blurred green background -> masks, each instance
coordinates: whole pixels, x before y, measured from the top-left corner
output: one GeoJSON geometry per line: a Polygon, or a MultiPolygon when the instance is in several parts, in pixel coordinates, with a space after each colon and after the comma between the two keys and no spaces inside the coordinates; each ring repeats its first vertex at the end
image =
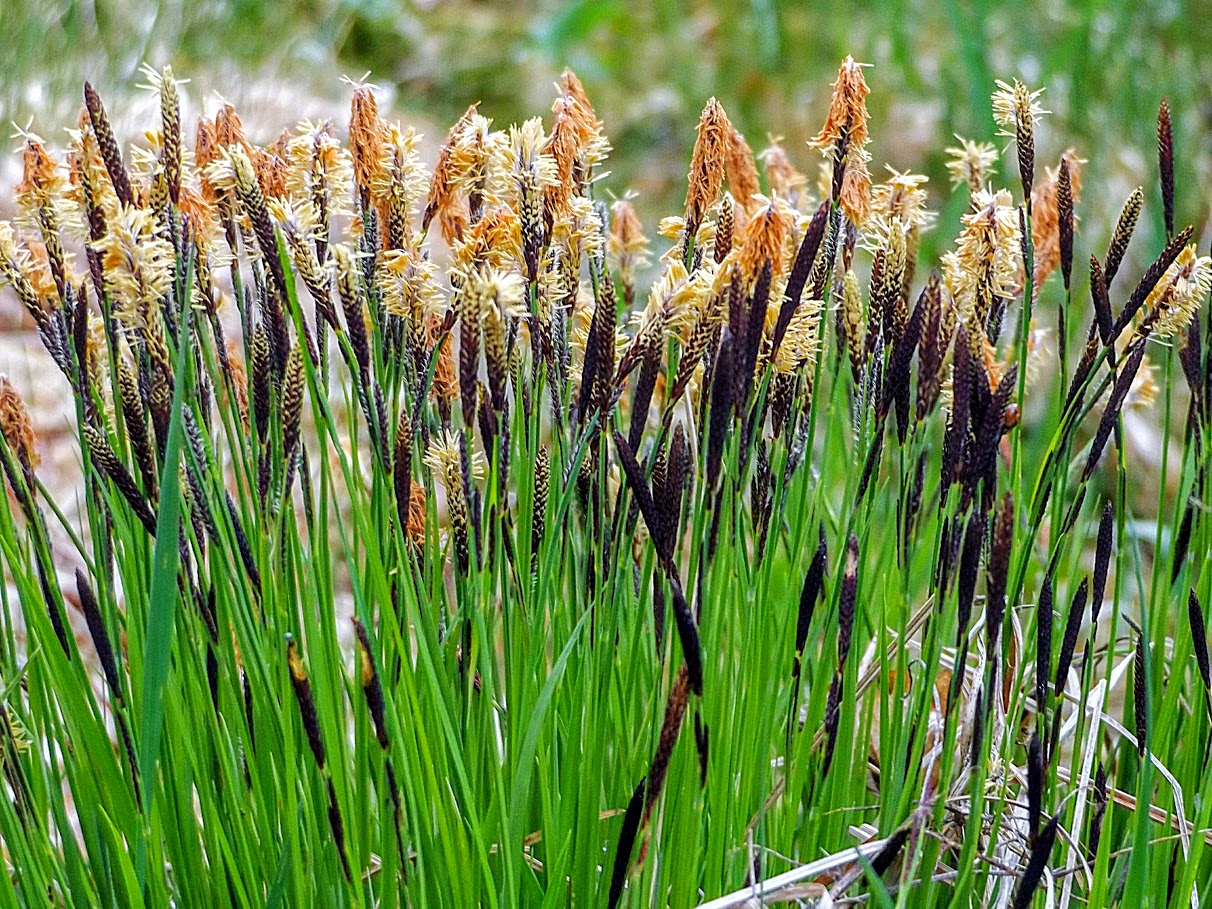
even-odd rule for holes
{"type": "MultiPolygon", "coordinates": [[[[548,110],[559,71],[568,64],[582,77],[613,142],[611,189],[636,189],[647,224],[679,209],[694,126],[705,98],[716,94],[757,151],[771,134],[784,136],[794,162],[814,180],[818,160],[801,143],[819,128],[838,63],[847,53],[870,64],[873,172],[882,174],[884,162],[930,175],[934,206],[953,216],[961,198],[948,193],[943,151],[954,135],[993,138],[988,99],[995,77],[1047,87],[1043,102],[1052,113],[1040,131],[1040,163],[1051,163],[1071,144],[1090,162],[1080,212],[1094,234],[1104,235],[1130,188],[1142,183],[1155,195],[1154,135],[1157,104],[1167,96],[1175,109],[1180,220],[1203,225],[1209,205],[1209,139],[1212,121],[1212,2],[1062,2],[1031,4],[957,0],[866,2],[727,0],[683,4],[667,0],[491,3],[460,0],[402,3],[385,0],[59,0],[0,0],[0,31],[8,44],[0,89],[0,116],[53,138],[72,120],[83,78],[98,83],[113,110],[134,93],[140,63],[172,63],[196,105],[217,91],[239,103],[252,84],[281,97],[286,115],[265,125],[246,112],[250,132],[264,139],[309,113],[342,115],[346,90],[338,77],[369,72],[395,115],[418,122],[435,141],[472,99],[501,126],[548,110]]],[[[949,243],[945,227],[933,242],[949,243]]]]}

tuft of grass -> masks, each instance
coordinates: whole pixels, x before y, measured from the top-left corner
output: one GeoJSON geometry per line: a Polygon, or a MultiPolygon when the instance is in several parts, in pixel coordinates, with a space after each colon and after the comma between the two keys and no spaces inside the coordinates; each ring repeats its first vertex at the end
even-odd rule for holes
{"type": "Polygon", "coordinates": [[[329,122],[304,122],[269,146],[253,146],[229,104],[186,130],[172,69],[148,73],[162,110],[144,145],[121,148],[94,88],[64,154],[24,134],[17,225],[0,221],[0,274],[38,330],[52,380],[70,391],[82,477],[75,491],[46,488],[28,413],[13,383],[0,379],[0,459],[8,489],[0,509],[1,905],[743,906],[754,900],[870,900],[881,905],[1189,904],[1212,897],[1207,628],[1212,367],[1207,301],[1212,263],[1172,219],[1190,193],[1169,105],[1158,120],[1165,239],[1135,236],[1146,195],[1130,194],[1106,251],[1078,229],[1085,204],[1121,209],[1068,152],[1051,169],[1035,159],[1053,124],[1024,82],[990,84],[992,114],[1017,148],[999,178],[995,149],[963,142],[953,150],[952,220],[930,211],[921,175],[870,172],[868,67],[846,57],[811,145],[754,152],[717,99],[707,102],[691,154],[685,205],[650,242],[630,201],[605,202],[608,138],[582,82],[566,70],[551,115],[497,129],[478,104],[464,111],[428,170],[413,130],[383,119],[373,87],[354,83],[347,138],[329,122]],[[1144,425],[1161,439],[1156,465],[1131,446],[1144,425]],[[824,162],[818,195],[804,174],[824,162]]]}

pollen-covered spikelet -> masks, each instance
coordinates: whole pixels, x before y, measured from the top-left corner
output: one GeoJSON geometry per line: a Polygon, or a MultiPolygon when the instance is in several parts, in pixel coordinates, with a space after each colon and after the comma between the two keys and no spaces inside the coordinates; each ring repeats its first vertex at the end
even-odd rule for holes
{"type": "Polygon", "coordinates": [[[503,147],[508,144],[508,135],[491,129],[492,120],[476,113],[472,115],[464,126],[452,150],[450,159],[453,171],[454,191],[467,202],[470,221],[474,223],[482,214],[486,203],[496,201],[491,191],[501,186],[504,181],[504,158],[503,147]]]}
{"type": "Polygon", "coordinates": [[[889,179],[872,187],[870,214],[863,226],[864,244],[872,251],[888,244],[892,230],[897,229],[911,239],[914,245],[920,232],[932,226],[936,218],[935,213],[926,209],[927,193],[923,187],[928,181],[927,177],[906,172],[900,172],[889,166],[889,179]]]}
{"type": "Polygon", "coordinates": [[[15,233],[10,223],[6,221],[0,221],[0,276],[9,284],[40,327],[46,322],[48,318],[41,294],[36,283],[36,264],[28,248],[18,244],[15,233]]]}
{"type": "Polygon", "coordinates": [[[992,143],[974,141],[956,135],[960,145],[945,149],[948,159],[946,165],[953,186],[966,185],[972,194],[984,188],[985,184],[992,174],[992,170],[998,159],[997,148],[992,143]]]}
{"type": "Polygon", "coordinates": [[[732,126],[723,108],[713,96],[708,101],[701,115],[688,178],[685,222],[687,233],[694,235],[708,209],[717,199],[723,184],[725,163],[729,154],[732,132],[732,126]]]}
{"type": "Polygon", "coordinates": [[[62,190],[64,182],[58,163],[47,149],[42,139],[34,134],[22,131],[22,160],[23,172],[22,179],[14,188],[16,199],[21,208],[31,212],[49,201],[53,195],[62,190]]]}
{"type": "MultiPolygon", "coordinates": [[[[782,341],[779,346],[774,361],[775,370],[780,374],[789,376],[797,374],[805,367],[814,365],[820,350],[820,326],[824,305],[821,300],[810,299],[802,301],[793,314],[782,341]]],[[[767,313],[767,335],[771,331],[779,309],[771,305],[767,313]]]]}
{"type": "Polygon", "coordinates": [[[105,414],[111,421],[114,415],[113,388],[110,378],[107,338],[103,320],[99,314],[89,311],[87,329],[85,337],[85,364],[90,387],[100,396],[105,414]]]}
{"type": "Polygon", "coordinates": [[[384,248],[401,248],[409,242],[411,231],[410,218],[417,203],[428,188],[428,177],[421,163],[418,145],[421,138],[411,126],[402,130],[398,123],[385,127],[380,145],[380,159],[375,169],[370,186],[370,197],[378,208],[381,222],[384,226],[384,248]]]}
{"type": "Polygon", "coordinates": [[[552,224],[551,245],[562,246],[568,251],[570,262],[576,264],[578,268],[584,257],[595,254],[600,250],[605,242],[604,226],[591,200],[583,196],[575,196],[570,201],[564,214],[552,224]]]}
{"type": "Polygon", "coordinates": [[[1036,101],[1044,89],[1031,91],[1017,78],[1012,86],[998,79],[997,89],[992,96],[993,115],[995,122],[1002,128],[999,134],[1013,139],[1016,146],[1021,180],[1025,197],[1030,198],[1033,192],[1035,153],[1034,130],[1045,112],[1036,101]]]}
{"type": "Polygon", "coordinates": [[[436,264],[413,249],[391,250],[385,255],[376,277],[385,305],[390,313],[417,324],[427,317],[440,314],[445,307],[446,296],[438,283],[439,272],[436,264]]]}
{"type": "Polygon", "coordinates": [[[659,280],[650,289],[648,300],[643,310],[632,314],[632,321],[636,328],[636,334],[632,347],[638,351],[646,349],[649,343],[653,343],[662,336],[672,320],[679,325],[679,316],[694,300],[696,289],[683,263],[679,259],[667,262],[659,280]]]}
{"type": "Polygon", "coordinates": [[[321,264],[316,255],[314,241],[323,231],[321,221],[313,201],[309,198],[293,196],[268,200],[266,209],[285,242],[296,274],[301,278],[319,308],[327,305],[331,276],[331,269],[328,263],[321,264]]]}
{"type": "Polygon", "coordinates": [[[808,142],[809,146],[820,150],[827,162],[836,162],[840,157],[845,169],[837,200],[853,223],[860,224],[866,219],[870,202],[871,177],[867,167],[870,157],[866,149],[868,143],[866,98],[870,90],[863,75],[863,64],[855,62],[849,55],[842,64],[835,82],[825,123],[818,135],[808,142]]]}
{"type": "Polygon", "coordinates": [[[466,282],[476,269],[486,268],[511,269],[522,261],[522,236],[520,220],[513,210],[504,206],[493,206],[462,239],[452,242],[453,261],[450,267],[450,275],[458,282],[466,282]]]}
{"type": "Polygon", "coordinates": [[[502,143],[499,152],[503,157],[502,169],[505,185],[497,194],[517,212],[521,228],[523,249],[529,276],[537,278],[539,253],[547,228],[544,212],[543,194],[558,180],[558,171],[555,159],[546,149],[549,141],[540,118],[532,118],[519,125],[510,126],[507,143],[502,143]]]}
{"type": "Polygon", "coordinates": [[[865,363],[865,339],[864,316],[860,285],[857,277],[852,270],[847,269],[842,281],[841,309],[848,353],[855,381],[859,382],[865,363]]]}
{"type": "Polygon", "coordinates": [[[298,197],[310,199],[321,214],[322,227],[327,228],[325,215],[348,214],[349,193],[348,188],[352,179],[352,157],[335,137],[330,123],[304,120],[298,124],[295,136],[288,142],[287,151],[288,162],[287,187],[290,193],[298,197]]]}
{"type": "Polygon", "coordinates": [[[6,375],[0,374],[0,430],[6,443],[16,456],[26,473],[28,478],[39,465],[40,460],[35,443],[36,438],[27,408],[22,398],[6,375]]]}
{"type": "Polygon", "coordinates": [[[1047,113],[1037,101],[1044,89],[1030,90],[1017,78],[1012,86],[1001,79],[996,81],[997,88],[991,96],[994,122],[1002,128],[998,134],[1013,139],[1019,138],[1019,131],[1024,128],[1031,130],[1040,122],[1043,114],[1047,113]]]}
{"type": "Polygon", "coordinates": [[[75,206],[77,214],[64,224],[69,233],[74,225],[80,228],[79,240],[97,239],[104,233],[106,216],[116,211],[119,203],[106,169],[86,109],[81,109],[76,129],[68,130],[69,140],[67,160],[69,186],[65,192],[65,198],[75,206]]]}
{"type": "MultiPolygon", "coordinates": [[[[1061,262],[1061,249],[1058,198],[1058,189],[1060,168],[1046,168],[1044,180],[1037,185],[1033,191],[1031,211],[1031,238],[1034,250],[1034,285],[1037,291],[1061,262]]],[[[1081,165],[1086,163],[1078,157],[1074,149],[1069,149],[1062,156],[1062,160],[1068,164],[1073,203],[1078,201],[1081,184],[1081,165]]]]}
{"type": "MultiPolygon", "coordinates": [[[[32,133],[22,132],[22,179],[14,188],[14,196],[26,224],[40,230],[47,241],[58,243],[58,230],[65,220],[72,222],[72,228],[77,226],[76,211],[64,194],[69,186],[68,178],[59,162],[46,147],[42,139],[32,133]]],[[[79,233],[78,228],[71,233],[79,233]]]]}
{"type": "Polygon", "coordinates": [[[425,537],[426,517],[426,496],[425,487],[414,482],[410,487],[410,491],[405,530],[406,538],[417,546],[423,546],[425,537]]]}
{"type": "Polygon", "coordinates": [[[194,155],[194,163],[198,176],[203,198],[209,203],[214,204],[219,198],[219,191],[210,180],[208,176],[208,167],[220,157],[220,147],[216,122],[203,116],[199,118],[195,134],[194,155]]]}
{"type": "Polygon", "coordinates": [[[109,222],[108,233],[93,245],[100,257],[105,287],[114,299],[116,315],[129,327],[146,328],[150,312],[157,307],[160,299],[171,287],[174,255],[171,243],[158,234],[155,217],[151,211],[123,205],[109,222]]]}
{"type": "Polygon", "coordinates": [[[1212,258],[1198,256],[1194,245],[1188,245],[1182,250],[1146,299],[1144,311],[1147,317],[1155,312],[1159,313],[1151,336],[1161,339],[1181,336],[1201,306],[1205,302],[1212,287],[1212,258]]]}
{"type": "Polygon", "coordinates": [[[1021,278],[1021,249],[1017,216],[1009,192],[1005,190],[992,191],[982,190],[973,195],[971,211],[960,218],[963,226],[956,243],[956,250],[944,257],[943,266],[945,282],[969,330],[976,324],[983,329],[994,296],[1008,296],[1021,278]]]}
{"type": "MultiPolygon", "coordinates": [[[[462,462],[463,441],[459,434],[448,431],[430,443],[423,460],[446,491],[447,509],[454,537],[459,569],[466,571],[470,562],[469,523],[468,506],[465,495],[462,462]]],[[[486,471],[483,456],[473,450],[470,459],[471,475],[473,479],[480,479],[486,471]]]]}

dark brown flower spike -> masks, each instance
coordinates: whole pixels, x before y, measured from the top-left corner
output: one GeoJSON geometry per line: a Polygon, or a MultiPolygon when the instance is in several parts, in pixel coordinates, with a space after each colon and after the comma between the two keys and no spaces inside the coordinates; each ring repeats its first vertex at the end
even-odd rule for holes
{"type": "Polygon", "coordinates": [[[1212,694],[1212,673],[1209,661],[1208,632],[1203,609],[1194,589],[1190,589],[1188,600],[1188,617],[1189,625],[1192,636],[1192,647],[1200,677],[1207,693],[1212,694]]]}
{"type": "Polygon", "coordinates": [[[773,361],[799,304],[823,239],[828,220],[829,208],[828,203],[822,203],[815,213],[806,230],[789,273],[785,292],[771,340],[769,358],[773,361]]]}
{"type": "Polygon", "coordinates": [[[846,663],[851,647],[857,602],[858,571],[860,555],[859,541],[855,533],[851,532],[848,542],[838,608],[837,664],[840,671],[846,663]]]}
{"type": "Polygon", "coordinates": [[[1128,198],[1118,218],[1105,259],[1106,285],[1110,285],[1119,269],[1143,206],[1144,198],[1143,191],[1139,186],[1128,198]]]}
{"type": "Polygon", "coordinates": [[[1054,617],[1053,588],[1050,574],[1045,574],[1037,608],[1037,623],[1035,689],[1036,709],[1040,717],[1046,717],[1046,704],[1051,665],[1052,636],[1054,617]]]}
{"type": "Polygon", "coordinates": [[[1105,769],[1100,762],[1097,769],[1094,782],[1093,803],[1093,810],[1090,824],[1087,851],[1088,862],[1092,867],[1096,861],[1102,832],[1106,807],[1108,802],[1107,791],[1107,778],[1105,769]]]}
{"type": "Polygon", "coordinates": [[[1104,503],[1101,515],[1098,534],[1091,597],[1091,625],[1096,627],[1104,598],[1114,537],[1114,525],[1115,511],[1110,499],[1104,503]]]}
{"type": "Polygon", "coordinates": [[[990,659],[997,665],[999,640],[1006,607],[1005,598],[1015,519],[1014,503],[1012,493],[1007,491],[997,512],[989,555],[986,606],[986,632],[988,636],[990,659]]]}
{"type": "Polygon", "coordinates": [[[1048,864],[1055,841],[1059,825],[1059,815],[1054,815],[1035,838],[1026,867],[1015,889],[1011,905],[1013,909],[1029,909],[1035,892],[1043,876],[1044,871],[1048,864]]]}
{"type": "Polygon", "coordinates": [[[1143,759],[1148,747],[1148,700],[1145,645],[1143,633],[1137,631],[1134,654],[1133,699],[1138,756],[1143,759]]]}
{"type": "Polygon", "coordinates": [[[716,263],[722,263],[733,248],[735,228],[735,204],[726,197],[720,205],[715,227],[715,237],[713,242],[712,257],[716,263]]]}
{"type": "MultiPolygon", "coordinates": [[[[971,745],[969,752],[969,767],[975,768],[983,758],[986,710],[984,704],[984,690],[978,690],[974,704],[974,709],[972,722],[971,745]]],[[[960,686],[958,682],[953,682],[953,695],[949,703],[955,702],[960,686]]],[[[962,668],[962,664],[957,664],[957,668],[962,668]]],[[[959,673],[952,678],[960,678],[959,673]]]]}
{"type": "Polygon", "coordinates": [[[981,509],[975,509],[969,517],[964,534],[959,566],[957,628],[956,648],[957,652],[949,704],[956,704],[963,678],[968,649],[968,631],[986,530],[986,515],[981,509]]]}
{"type": "Polygon", "coordinates": [[[577,410],[577,421],[582,424],[586,423],[601,409],[608,405],[610,384],[614,373],[615,333],[617,321],[616,302],[613,281],[605,270],[600,277],[598,295],[590,325],[583,363],[577,410]]]}
{"type": "Polygon", "coordinates": [[[87,80],[84,84],[84,98],[90,121],[104,163],[119,202],[125,205],[133,205],[134,199],[127,172],[123,164],[120,149],[113,132],[111,124],[102,101],[92,85],[87,80]]]}
{"type": "Polygon", "coordinates": [[[917,402],[916,415],[919,421],[923,421],[935,405],[941,386],[942,372],[946,341],[942,333],[943,308],[940,279],[937,271],[932,271],[922,292],[925,303],[925,309],[918,354],[918,377],[916,389],[917,402]]]}
{"type": "Polygon", "coordinates": [[[904,446],[908,431],[911,384],[911,367],[914,354],[918,347],[926,311],[930,304],[925,289],[918,299],[903,329],[896,338],[890,359],[880,412],[885,415],[891,405],[895,405],[897,424],[898,441],[904,446]]]}
{"type": "Polygon", "coordinates": [[[691,688],[700,697],[703,689],[703,673],[701,644],[693,615],[686,600],[667,540],[662,538],[661,530],[662,524],[661,517],[643,474],[626,439],[616,430],[614,437],[620,462],[652,538],[658,548],[657,552],[671,588],[676,625],[691,688]]]}
{"type": "Polygon", "coordinates": [[[1142,341],[1134,344],[1114,385],[1092,442],[1086,464],[1082,472],[1081,482],[1083,487],[1096,468],[1106,443],[1115,424],[1116,419],[1143,360],[1146,345],[1142,341]]]}
{"type": "Polygon", "coordinates": [[[1037,733],[1033,732],[1028,744],[1027,755],[1027,780],[1029,843],[1033,843],[1038,839],[1042,815],[1042,804],[1044,780],[1044,760],[1042,744],[1037,733]]]}
{"type": "Polygon", "coordinates": [[[76,574],[77,591],[80,603],[106,682],[116,701],[123,702],[123,688],[115,654],[98,602],[85,574],[78,568],[76,574]]]}
{"type": "Polygon", "coordinates": [[[94,465],[113,482],[145,529],[154,537],[156,531],[156,519],[150,504],[138,487],[134,479],[110,446],[104,434],[93,426],[86,424],[81,427],[82,436],[94,465]]]}
{"type": "MultiPolygon", "coordinates": [[[[1104,345],[1110,343],[1113,327],[1113,320],[1108,289],[1109,278],[1105,275],[1096,257],[1092,255],[1090,259],[1090,287],[1098,334],[1104,345]]],[[[1078,381],[1076,374],[1074,380],[1078,381]]]]}
{"type": "Polygon", "coordinates": [[[396,497],[397,516],[401,533],[405,533],[410,524],[409,515],[412,497],[412,467],[413,431],[407,408],[401,407],[395,438],[393,465],[393,484],[396,497]]]}
{"type": "Polygon", "coordinates": [[[1066,291],[1070,290],[1073,260],[1074,220],[1074,200],[1072,180],[1068,158],[1063,156],[1060,165],[1057,184],[1057,201],[1060,259],[1063,281],[1066,291]]]}
{"type": "Polygon", "coordinates": [[[1065,681],[1069,676],[1069,669],[1073,664],[1073,654],[1077,647],[1077,640],[1082,628],[1082,621],[1086,612],[1086,599],[1090,593],[1090,578],[1083,578],[1073,597],[1073,602],[1069,604],[1069,615],[1065,622],[1065,636],[1061,640],[1060,657],[1056,665],[1056,682],[1053,689],[1053,697],[1060,697],[1061,692],[1065,690],[1065,681]]]}
{"type": "Polygon", "coordinates": [[[645,800],[646,778],[642,778],[630,798],[625,813],[615,854],[607,903],[607,909],[614,909],[618,906],[626,881],[631,854],[639,829],[645,800]]]}
{"type": "Polygon", "coordinates": [[[672,686],[661,726],[657,747],[647,778],[649,782],[645,800],[643,818],[646,825],[662,791],[672,754],[679,737],[689,699],[689,674],[683,666],[675,678],[672,686]]]}
{"type": "Polygon", "coordinates": [[[818,524],[818,545],[804,579],[797,614],[792,679],[799,679],[802,656],[816,605],[823,594],[827,556],[827,546],[823,522],[818,524]]]}
{"type": "Polygon", "coordinates": [[[1170,107],[1167,99],[1163,99],[1159,108],[1157,124],[1158,157],[1160,178],[1164,212],[1164,220],[1167,238],[1174,235],[1174,193],[1175,189],[1173,136],[1170,107]]]}
{"type": "Polygon", "coordinates": [[[887,840],[885,844],[870,862],[872,870],[877,877],[882,877],[890,868],[903,849],[912,830],[912,825],[907,824],[898,828],[887,840]]]}
{"type": "Polygon", "coordinates": [[[309,679],[298,647],[291,635],[286,635],[288,665],[292,687],[295,695],[308,744],[319,769],[323,770],[325,766],[325,751],[321,735],[316,708],[309,679]]]}

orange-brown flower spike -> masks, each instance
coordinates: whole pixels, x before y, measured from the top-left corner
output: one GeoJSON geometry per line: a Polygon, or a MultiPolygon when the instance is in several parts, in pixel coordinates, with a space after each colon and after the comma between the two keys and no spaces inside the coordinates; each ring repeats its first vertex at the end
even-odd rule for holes
{"type": "MultiPolygon", "coordinates": [[[[471,104],[452,127],[440,151],[434,167],[422,222],[422,233],[426,233],[434,217],[444,213],[450,206],[455,197],[454,188],[456,175],[452,156],[461,134],[476,113],[478,104],[471,104]]],[[[456,232],[456,239],[461,239],[461,226],[456,232]]]]}
{"type": "Polygon", "coordinates": [[[787,220],[773,201],[767,200],[765,205],[753,215],[745,230],[739,255],[739,265],[743,276],[750,284],[757,279],[766,262],[770,261],[773,275],[777,276],[783,272],[785,265],[784,257],[786,248],[787,220]]]}
{"type": "Polygon", "coordinates": [[[203,198],[212,205],[219,197],[214,186],[207,175],[207,168],[220,157],[220,147],[216,122],[203,116],[199,118],[195,136],[194,157],[196,171],[199,175],[203,198]]]}
{"type": "Polygon", "coordinates": [[[708,208],[717,200],[723,184],[725,163],[727,159],[731,142],[732,126],[723,108],[713,96],[707,103],[701,115],[688,178],[688,187],[686,199],[686,237],[694,237],[708,208]]]}
{"type": "Polygon", "coordinates": [[[596,118],[593,108],[582,82],[571,69],[566,68],[561,75],[560,86],[563,93],[573,98],[588,116],[595,128],[600,127],[600,123],[596,118]]]}
{"type": "Polygon", "coordinates": [[[743,135],[730,125],[728,148],[724,163],[726,180],[733,196],[741,207],[748,213],[752,213],[761,203],[754,198],[761,193],[761,186],[753,152],[743,135]]]}
{"type": "MultiPolygon", "coordinates": [[[[1034,285],[1037,293],[1045,280],[1061,262],[1061,238],[1058,197],[1060,167],[1056,169],[1048,168],[1045,172],[1045,179],[1036,186],[1033,192],[1031,211],[1032,226],[1031,237],[1034,247],[1034,285]]],[[[1073,149],[1069,149],[1062,156],[1062,161],[1068,165],[1072,202],[1077,202],[1080,196],[1082,161],[1073,149]]]]}
{"type": "Polygon", "coordinates": [[[279,199],[286,198],[289,163],[287,148],[291,133],[285,129],[273,143],[265,147],[256,147],[250,157],[264,196],[268,199],[279,199]]]}
{"type": "Polygon", "coordinates": [[[57,163],[47,150],[41,139],[32,135],[25,135],[22,159],[23,167],[23,178],[13,190],[18,197],[30,195],[40,202],[44,202],[48,193],[55,184],[57,163]]]}
{"type": "Polygon", "coordinates": [[[7,376],[0,374],[0,433],[17,458],[25,472],[28,480],[32,480],[32,472],[39,466],[40,460],[35,445],[35,435],[25,403],[7,376]]]}
{"type": "Polygon", "coordinates": [[[238,144],[247,154],[251,155],[252,148],[245,135],[241,119],[232,104],[224,103],[216,114],[215,119],[216,138],[219,146],[225,148],[238,144]]]}
{"type": "Polygon", "coordinates": [[[377,101],[370,86],[357,85],[352,96],[349,129],[349,135],[354,181],[358,196],[364,207],[368,204],[371,185],[382,154],[383,136],[383,123],[378,112],[377,101]]]}
{"type": "Polygon", "coordinates": [[[835,170],[834,189],[835,199],[853,223],[858,224],[865,220],[869,209],[871,180],[867,165],[869,158],[866,148],[868,142],[866,98],[870,91],[862,72],[864,64],[858,63],[848,56],[841,66],[837,80],[833,84],[833,91],[825,123],[818,135],[808,142],[809,146],[818,149],[832,163],[835,170]],[[844,172],[839,187],[836,172],[837,167],[844,167],[844,172]]]}

